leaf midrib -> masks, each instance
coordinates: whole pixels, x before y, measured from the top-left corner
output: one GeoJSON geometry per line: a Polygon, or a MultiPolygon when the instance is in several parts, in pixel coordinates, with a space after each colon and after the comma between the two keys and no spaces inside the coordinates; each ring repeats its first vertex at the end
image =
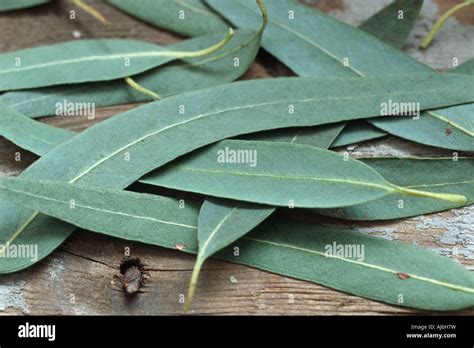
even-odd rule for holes
{"type": "MultiPolygon", "coordinates": [[[[301,33],[287,26],[286,25],[275,20],[273,16],[269,16],[268,21],[292,33],[300,38],[305,41],[309,43],[316,48],[332,59],[335,60],[343,66],[349,68],[352,72],[361,77],[365,77],[365,75],[356,68],[349,64],[345,66],[342,60],[337,55],[326,49],[308,37],[301,33]]],[[[247,6],[245,2],[240,2],[240,5],[246,8],[254,13],[258,15],[259,13],[255,11],[252,7],[247,6]]]]}
{"type": "Polygon", "coordinates": [[[472,137],[474,137],[474,132],[471,131],[467,129],[461,125],[450,120],[445,117],[444,116],[434,112],[434,111],[427,110],[427,113],[436,118],[456,128],[472,137]]]}
{"type": "MultiPolygon", "coordinates": [[[[330,258],[337,259],[341,261],[359,265],[360,266],[377,270],[388,273],[397,274],[401,272],[388,268],[364,262],[355,260],[348,259],[343,257],[330,255],[326,255],[326,253],[310,249],[289,245],[289,244],[273,242],[268,240],[248,237],[241,237],[244,239],[252,241],[261,243],[268,244],[279,247],[292,249],[322,256],[326,258],[330,258]]],[[[450,289],[470,293],[474,293],[474,288],[470,288],[459,285],[453,284],[446,282],[410,273],[403,272],[402,273],[409,275],[409,277],[414,279],[450,289]]]]}
{"type": "Polygon", "coordinates": [[[131,53],[123,53],[111,55],[105,55],[89,56],[78,58],[61,60],[57,60],[45,63],[29,65],[30,66],[22,67],[12,68],[4,70],[0,70],[0,74],[5,74],[13,72],[20,72],[38,69],[47,68],[47,67],[65,65],[78,63],[96,61],[102,61],[115,60],[129,58],[137,58],[160,57],[180,57],[185,54],[190,52],[170,51],[159,51],[159,47],[157,45],[157,51],[150,51],[131,53]]]}
{"type": "MultiPolygon", "coordinates": [[[[106,209],[101,209],[93,206],[85,205],[76,202],[73,204],[77,207],[102,213],[114,215],[118,215],[140,220],[146,220],[155,222],[163,224],[177,226],[197,230],[197,226],[194,226],[165,220],[157,219],[152,217],[146,216],[135,215],[123,212],[106,209]]],[[[32,193],[7,187],[0,184],[0,189],[20,194],[26,196],[40,199],[52,202],[66,205],[70,205],[70,201],[66,201],[32,193]]]]}
{"type": "Polygon", "coordinates": [[[228,218],[233,214],[235,210],[239,207],[240,203],[237,203],[224,217],[216,226],[214,229],[206,239],[205,243],[201,246],[203,247],[199,249],[198,254],[198,258],[202,260],[201,262],[203,262],[205,258],[207,258],[206,254],[205,253],[210,243],[216,234],[228,218]]]}
{"type": "MultiPolygon", "coordinates": [[[[257,37],[253,36],[251,39],[238,46],[228,50],[223,49],[222,53],[209,58],[206,58],[192,63],[182,64],[176,64],[173,66],[168,67],[164,66],[161,68],[171,70],[182,70],[186,69],[190,67],[195,67],[203,65],[207,63],[213,62],[224,58],[235,52],[239,51],[243,49],[252,43],[257,37]]],[[[8,105],[14,108],[23,105],[28,104],[42,100],[50,98],[56,94],[50,95],[46,94],[36,98],[30,99],[26,99],[21,102],[8,105]]],[[[84,86],[76,87],[71,88],[64,93],[60,93],[60,95],[68,95],[74,92],[76,92],[89,89],[91,87],[88,85],[84,86]]]]}
{"type": "MultiPolygon", "coordinates": [[[[342,60],[336,56],[336,55],[301,33],[281,23],[270,17],[269,22],[273,23],[301,38],[303,40],[309,43],[318,49],[325,54],[338,62],[342,65],[351,69],[355,73],[361,77],[365,77],[367,76],[353,66],[349,65],[345,66],[342,60]]],[[[474,133],[460,125],[454,122],[448,120],[440,115],[430,111],[426,111],[431,116],[441,120],[444,122],[449,124],[472,137],[474,137],[474,133]]],[[[242,2],[240,5],[252,11],[253,13],[258,14],[254,9],[242,2]]]]}
{"type": "Polygon", "coordinates": [[[361,181],[344,179],[340,178],[331,178],[311,176],[285,175],[275,175],[271,173],[266,173],[262,172],[258,173],[243,172],[233,171],[219,170],[215,170],[189,167],[182,165],[179,166],[175,166],[175,168],[180,168],[186,171],[191,171],[207,173],[230,175],[240,176],[255,177],[261,177],[275,179],[279,180],[300,181],[319,181],[324,182],[345,183],[350,185],[359,186],[363,186],[375,188],[380,189],[391,192],[397,191],[387,183],[387,186],[382,185],[369,182],[365,182],[361,181]]]}

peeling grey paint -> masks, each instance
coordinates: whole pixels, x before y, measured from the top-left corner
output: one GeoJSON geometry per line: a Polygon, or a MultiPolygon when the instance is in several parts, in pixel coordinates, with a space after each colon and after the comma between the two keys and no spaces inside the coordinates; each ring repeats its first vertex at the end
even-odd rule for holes
{"type": "Polygon", "coordinates": [[[26,302],[23,296],[23,290],[27,282],[23,280],[18,281],[10,281],[0,284],[0,311],[5,311],[6,309],[13,308],[20,309],[24,313],[28,313],[28,307],[26,302]]]}
{"type": "Polygon", "coordinates": [[[62,280],[61,274],[65,269],[63,265],[63,262],[61,258],[52,258],[48,268],[48,272],[51,278],[51,280],[62,280]]]}
{"type": "Polygon", "coordinates": [[[389,240],[393,240],[395,239],[395,235],[393,235],[399,231],[396,227],[354,227],[355,231],[367,234],[381,234],[378,237],[389,240]]]}
{"type": "Polygon", "coordinates": [[[451,211],[453,215],[451,218],[447,218],[438,214],[428,218],[424,216],[418,217],[414,219],[422,222],[416,225],[416,229],[441,229],[445,231],[441,236],[433,235],[433,236],[440,244],[453,245],[453,248],[438,248],[435,250],[447,256],[463,256],[465,259],[474,260],[474,205],[473,205],[451,211]]]}

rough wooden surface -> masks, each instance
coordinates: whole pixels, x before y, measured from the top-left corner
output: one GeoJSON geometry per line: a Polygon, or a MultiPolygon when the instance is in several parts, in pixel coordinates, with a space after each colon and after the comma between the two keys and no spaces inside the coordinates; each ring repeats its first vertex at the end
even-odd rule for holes
{"type": "MultiPolygon", "coordinates": [[[[51,256],[26,271],[0,277],[0,314],[181,314],[180,297],[186,290],[194,258],[178,251],[129,242],[84,231],[78,231],[51,256]],[[125,297],[118,282],[120,263],[125,259],[124,252],[129,247],[132,257],[142,259],[150,276],[142,293],[132,299],[125,297]]],[[[422,314],[426,312],[391,306],[349,295],[306,282],[296,280],[238,265],[212,260],[205,265],[191,313],[204,314],[402,314],[410,313],[422,314]]],[[[76,20],[72,21],[67,17],[72,5],[58,1],[55,5],[0,15],[0,52],[80,38],[132,38],[167,44],[180,39],[180,37],[133,20],[116,10],[98,1],[91,2],[114,24],[108,29],[78,10],[76,20]]],[[[473,206],[446,212],[391,222],[346,224],[364,233],[421,246],[455,259],[469,269],[474,270],[474,211],[473,206]]],[[[428,50],[421,52],[416,48],[439,12],[457,1],[448,0],[428,0],[406,49],[412,55],[438,69],[449,69],[455,56],[462,62],[472,57],[474,45],[474,15],[472,11],[448,22],[439,37],[428,50]]],[[[320,1],[306,0],[309,5],[314,4],[343,20],[356,25],[388,3],[388,0],[356,0],[320,1]]],[[[353,155],[432,155],[434,150],[390,137],[351,148],[353,155]]],[[[1,138],[0,143],[0,175],[15,176],[37,158],[1,138]],[[13,161],[16,152],[22,153],[22,162],[13,161]]],[[[78,131],[134,106],[127,105],[100,109],[94,121],[78,117],[45,118],[43,122],[78,131]]],[[[287,69],[271,61],[264,54],[259,61],[265,60],[265,68],[259,63],[254,64],[244,78],[268,77],[275,74],[288,74],[287,69]]],[[[321,219],[300,211],[295,213],[303,218],[321,219]]],[[[455,314],[474,314],[473,308],[455,314]]],[[[449,154],[438,150],[436,154],[449,154]]]]}

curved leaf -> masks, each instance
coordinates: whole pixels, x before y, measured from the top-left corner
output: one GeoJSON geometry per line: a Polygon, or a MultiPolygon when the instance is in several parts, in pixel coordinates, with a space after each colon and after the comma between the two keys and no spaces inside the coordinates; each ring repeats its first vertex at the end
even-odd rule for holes
{"type": "MultiPolygon", "coordinates": [[[[154,173],[140,180],[145,183],[218,197],[274,206],[286,206],[304,208],[318,208],[350,206],[383,197],[392,193],[412,194],[404,189],[391,184],[370,167],[352,158],[345,158],[337,153],[309,146],[275,142],[226,140],[193,154],[154,173]]],[[[462,204],[465,198],[456,200],[462,204]]],[[[421,191],[418,196],[424,196],[421,191]]]]}
{"type": "Polygon", "coordinates": [[[172,51],[167,48],[146,42],[131,40],[106,39],[100,40],[80,40],[4,53],[0,55],[0,91],[41,87],[75,83],[99,81],[107,81],[131,76],[151,69],[176,59],[197,57],[209,54],[221,48],[229,41],[233,34],[232,29],[224,40],[213,46],[203,50],[191,52],[181,51],[172,51]]]}
{"type": "MultiPolygon", "coordinates": [[[[237,263],[316,283],[360,296],[396,305],[434,310],[452,310],[474,306],[474,278],[470,272],[449,259],[420,248],[348,231],[288,220],[275,219],[265,223],[247,236],[240,239],[226,249],[216,254],[218,258],[237,263]],[[239,248],[239,256],[234,255],[234,246],[239,248]]],[[[90,230],[129,240],[134,240],[192,253],[197,253],[196,233],[197,206],[187,203],[183,209],[177,200],[156,196],[47,181],[16,179],[0,179],[0,195],[33,209],[38,210],[90,230]]]]}
{"type": "MultiPolygon", "coordinates": [[[[373,75],[407,73],[435,73],[431,69],[400,51],[378,40],[369,34],[338,21],[312,8],[297,4],[290,0],[266,1],[268,9],[270,21],[262,39],[262,46],[300,76],[354,76],[365,77],[373,75]],[[318,28],[318,30],[307,30],[307,28],[318,28]]],[[[415,124],[409,119],[397,119],[397,122],[384,121],[383,125],[374,123],[374,125],[394,135],[424,144],[458,150],[473,151],[472,130],[457,124],[456,120],[443,110],[436,110],[435,113],[429,112],[423,113],[421,118],[415,124]],[[436,129],[435,134],[442,134],[448,126],[454,136],[448,137],[430,136],[424,131],[426,122],[436,129]]],[[[208,3],[222,15],[236,25],[248,28],[255,28],[258,23],[258,11],[253,3],[242,0],[209,0],[208,3]]],[[[474,106],[467,105],[459,117],[468,118],[474,113],[474,106]]]]}
{"type": "Polygon", "coordinates": [[[0,102],[0,135],[27,150],[41,156],[52,150],[56,147],[73,137],[75,133],[70,131],[55,127],[39,122],[33,120],[25,116],[14,109],[7,106],[0,102]]]}
{"type": "MultiPolygon", "coordinates": [[[[148,172],[198,148],[225,138],[258,131],[296,126],[310,126],[378,115],[381,103],[390,98],[396,100],[418,100],[422,109],[470,101],[474,98],[470,92],[474,86],[474,78],[450,74],[445,76],[430,75],[365,79],[332,79],[296,78],[244,81],[183,94],[145,105],[109,119],[90,128],[49,152],[25,171],[21,176],[26,178],[56,180],[105,187],[124,188],[148,172]],[[295,115],[288,114],[288,105],[295,105],[295,115]],[[445,87],[455,84],[463,88],[455,89],[445,87]]],[[[39,259],[43,258],[56,248],[74,229],[70,226],[26,209],[22,209],[5,201],[0,201],[1,222],[0,237],[4,243],[38,243],[39,259]]],[[[15,260],[6,258],[1,261],[0,273],[12,272],[32,265],[32,260],[15,260]]]]}
{"type": "MultiPolygon", "coordinates": [[[[231,82],[241,76],[249,67],[254,60],[260,45],[260,37],[256,32],[247,30],[236,30],[232,40],[222,49],[205,57],[180,60],[134,76],[134,80],[145,88],[156,92],[163,97],[231,82]],[[237,58],[239,65],[234,64],[237,58]]],[[[78,106],[93,102],[95,107],[101,107],[129,103],[150,101],[149,97],[130,88],[122,79],[113,81],[57,86],[30,90],[9,92],[0,96],[0,101],[31,117],[51,116],[56,114],[57,105],[67,102],[73,112],[77,112],[78,106]]],[[[202,50],[216,42],[220,39],[220,35],[207,35],[184,41],[166,47],[171,50],[188,51],[202,50]]]]}
{"type": "Polygon", "coordinates": [[[107,0],[108,3],[131,15],[151,24],[188,36],[194,36],[214,33],[227,30],[228,25],[222,18],[217,15],[201,0],[142,0],[138,1],[122,0],[107,0]]]}

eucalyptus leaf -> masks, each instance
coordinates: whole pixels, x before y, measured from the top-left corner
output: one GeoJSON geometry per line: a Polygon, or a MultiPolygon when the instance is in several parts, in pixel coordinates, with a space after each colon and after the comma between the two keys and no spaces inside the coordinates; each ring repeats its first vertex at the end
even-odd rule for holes
{"type": "MultiPolygon", "coordinates": [[[[192,300],[201,266],[207,257],[220,248],[225,247],[224,240],[229,243],[246,234],[270,215],[275,209],[256,206],[251,210],[252,206],[247,203],[207,199],[202,206],[199,217],[200,222],[198,231],[199,245],[207,245],[207,249],[200,248],[189,288],[185,309],[189,308],[192,300]],[[235,228],[235,219],[236,215],[241,223],[238,229],[235,228]]],[[[344,127],[344,123],[303,129],[288,129],[266,132],[257,136],[253,134],[249,135],[251,139],[259,140],[280,141],[311,145],[327,149],[332,143],[338,146],[347,142],[377,138],[386,134],[364,121],[360,121],[356,124],[344,127]]],[[[362,29],[394,45],[401,45],[407,37],[413,26],[418,13],[421,7],[422,1],[406,1],[402,0],[390,5],[372,17],[361,26],[362,29]],[[407,14],[401,21],[397,16],[400,10],[407,14]]]]}
{"type": "MultiPolygon", "coordinates": [[[[431,159],[415,158],[364,158],[360,159],[378,172],[385,178],[396,185],[411,188],[421,188],[425,191],[466,195],[468,204],[473,203],[474,196],[473,187],[473,160],[469,158],[435,158],[431,159]]],[[[373,202],[340,209],[328,210],[318,210],[319,213],[352,220],[378,220],[391,219],[412,216],[450,209],[457,206],[444,201],[426,199],[422,201],[405,196],[393,195],[373,202]]],[[[0,104],[1,128],[3,135],[22,147],[27,148],[30,144],[36,154],[44,154],[62,143],[65,137],[72,138],[74,133],[43,124],[38,125],[32,120],[0,104]]],[[[200,211],[211,212],[213,207],[223,203],[230,209],[238,204],[239,208],[234,212],[238,212],[242,207],[248,210],[253,207],[259,210],[266,210],[274,212],[275,208],[264,208],[258,205],[241,202],[227,202],[221,199],[213,199],[200,211]]],[[[326,127],[327,137],[321,132],[321,137],[311,137],[310,145],[325,148],[333,141],[330,134],[337,135],[337,128],[332,125],[328,125],[332,127],[323,126],[321,131],[326,127]]],[[[251,135],[245,138],[263,141],[277,141],[292,142],[287,137],[288,133],[282,133],[280,139],[272,139],[268,131],[251,135]]],[[[160,170],[143,178],[141,182],[153,184],[153,177],[160,174],[160,170]]],[[[293,142],[305,144],[308,139],[296,137],[293,142]]],[[[259,223],[253,221],[249,215],[248,226],[259,223]]],[[[251,230],[241,228],[242,236],[251,230]]],[[[221,225],[221,229],[225,231],[227,223],[221,225]]],[[[204,155],[212,159],[212,152],[204,155]]],[[[267,215],[262,214],[262,219],[267,215]]]]}
{"type": "MultiPolygon", "coordinates": [[[[405,119],[393,118],[387,120],[376,118],[367,121],[371,124],[388,133],[399,137],[419,143],[435,147],[441,147],[454,150],[470,152],[474,151],[474,138],[465,132],[461,131],[456,127],[440,119],[422,114],[419,119],[403,118],[405,119]]],[[[470,104],[466,104],[457,110],[462,111],[465,107],[467,112],[459,115],[465,115],[467,119],[472,111],[474,113],[474,105],[470,104]]]]}
{"type": "Polygon", "coordinates": [[[25,49],[6,53],[0,55],[0,91],[52,86],[56,85],[100,81],[108,81],[135,75],[159,66],[176,59],[197,57],[209,54],[221,48],[231,39],[233,33],[231,29],[229,34],[220,42],[206,49],[198,51],[174,51],[164,47],[142,41],[113,39],[87,40],[80,40],[51,45],[25,49]]]}
{"type": "Polygon", "coordinates": [[[355,121],[349,123],[331,145],[332,148],[344,146],[361,142],[380,138],[385,136],[388,134],[369,124],[365,121],[355,121]]]}
{"type": "MultiPolygon", "coordinates": [[[[264,2],[268,12],[269,22],[262,39],[262,47],[284,63],[299,76],[352,76],[356,77],[375,76],[385,74],[430,72],[429,68],[417,62],[402,52],[391,46],[358,29],[338,21],[327,15],[307,6],[301,5],[291,0],[268,0],[264,2]],[[318,30],[308,30],[308,28],[318,28],[318,30]]],[[[254,2],[245,0],[208,0],[207,3],[218,12],[238,27],[253,29],[258,28],[259,24],[260,11],[254,2]]]]}
{"type": "Polygon", "coordinates": [[[183,307],[184,311],[188,310],[192,302],[197,284],[200,271],[205,260],[220,250],[226,247],[258,226],[261,222],[266,220],[275,210],[274,208],[261,205],[229,201],[225,200],[216,200],[209,198],[204,201],[199,214],[198,225],[198,243],[199,247],[193,271],[191,277],[187,296],[183,307]]]}
{"type": "Polygon", "coordinates": [[[229,27],[227,23],[211,9],[201,0],[142,0],[138,1],[122,0],[107,0],[108,3],[129,14],[151,24],[188,36],[194,36],[214,33],[224,31],[229,27]]]}
{"type": "Polygon", "coordinates": [[[465,74],[474,75],[474,58],[471,59],[456,67],[450,70],[449,71],[453,73],[458,73],[465,74]]]}
{"type": "Polygon", "coordinates": [[[395,47],[402,47],[409,36],[413,28],[420,11],[423,4],[423,0],[396,0],[387,6],[360,25],[359,29],[369,33],[383,41],[395,47]]]}
{"type": "MultiPolygon", "coordinates": [[[[54,180],[110,188],[124,188],[149,172],[189,152],[219,140],[247,133],[279,128],[317,125],[370,117],[380,115],[380,105],[386,100],[418,100],[422,109],[432,108],[471,101],[474,97],[470,92],[474,86],[473,77],[452,74],[441,76],[432,74],[416,76],[411,76],[358,79],[282,78],[278,79],[243,81],[198,91],[185,93],[139,107],[95,125],[49,152],[21,174],[23,178],[54,180]],[[296,110],[294,114],[288,113],[292,104],[296,110]],[[457,89],[445,87],[457,85],[457,89]]],[[[73,231],[74,227],[4,201],[0,201],[1,222],[0,240],[8,244],[37,244],[39,252],[38,259],[42,259],[56,248],[73,231]]],[[[5,258],[0,265],[0,273],[13,272],[32,265],[34,261],[5,258]]]]}
{"type": "MultiPolygon", "coordinates": [[[[142,86],[157,93],[163,97],[230,82],[241,76],[249,67],[254,60],[260,45],[260,34],[254,31],[244,30],[237,30],[232,40],[222,49],[205,57],[185,59],[167,64],[163,66],[134,76],[134,80],[142,86]]],[[[56,115],[58,108],[66,102],[71,113],[78,113],[84,105],[89,105],[93,103],[94,107],[100,107],[130,103],[150,101],[149,97],[129,87],[121,78],[115,81],[100,82],[57,86],[21,91],[8,92],[0,96],[0,101],[12,107],[30,117],[36,117],[56,115]]],[[[215,34],[198,37],[167,46],[169,50],[192,51],[204,49],[221,39],[220,35],[215,34]]]]}
{"type": "MultiPolygon", "coordinates": [[[[221,259],[316,283],[363,297],[396,305],[434,310],[452,310],[474,306],[474,278],[470,272],[451,260],[427,250],[354,232],[279,218],[266,222],[256,230],[214,256],[221,259]],[[234,247],[238,247],[240,251],[238,258],[234,253],[234,247]],[[341,250],[353,250],[345,255],[341,250]]],[[[196,232],[198,207],[188,201],[185,208],[174,199],[151,195],[55,182],[24,179],[2,178],[0,182],[0,195],[18,203],[90,230],[125,239],[138,241],[193,253],[197,252],[196,232]]]]}
{"type": "Polygon", "coordinates": [[[66,130],[50,126],[27,117],[14,109],[7,106],[0,102],[0,135],[8,139],[19,146],[36,154],[41,156],[52,150],[56,147],[73,137],[76,133],[66,130]]]}
{"type": "Polygon", "coordinates": [[[324,148],[328,148],[336,139],[344,128],[345,124],[343,123],[335,123],[315,127],[287,128],[249,134],[238,137],[242,140],[261,141],[271,141],[278,142],[293,143],[312,146],[324,148]]]}
{"type": "Polygon", "coordinates": [[[0,5],[0,11],[7,11],[23,9],[40,5],[51,2],[48,0],[1,0],[0,5]]]}
{"type": "MultiPolygon", "coordinates": [[[[375,14],[359,26],[360,29],[395,47],[402,47],[405,42],[408,38],[414,26],[420,11],[423,4],[423,0],[396,0],[375,14]]],[[[379,138],[387,134],[363,121],[356,122],[350,122],[344,129],[331,147],[335,147],[344,146],[365,141],[379,138]]]]}
{"type": "MultiPolygon", "coordinates": [[[[5,119],[9,121],[0,123],[0,134],[8,138],[16,144],[39,155],[43,155],[64,141],[67,133],[71,138],[75,133],[62,130],[56,130],[52,126],[42,125],[35,129],[35,123],[25,119],[25,116],[12,110],[0,102],[0,111],[6,114],[5,119]],[[28,133],[20,131],[24,127],[28,129],[28,133]]],[[[337,121],[351,119],[351,117],[339,117],[335,114],[327,119],[322,119],[316,123],[324,125],[318,128],[308,127],[281,129],[276,131],[264,132],[242,136],[242,139],[291,142],[320,147],[327,147],[320,144],[331,144],[345,125],[337,121]]],[[[285,87],[285,80],[297,87],[306,88],[313,81],[324,81],[314,78],[304,78],[300,80],[296,78],[275,79],[276,86],[281,86],[278,94],[282,99],[286,98],[285,87]]],[[[390,76],[386,78],[387,85],[393,83],[423,83],[417,79],[430,79],[427,74],[413,75],[407,80],[403,77],[390,76]]],[[[400,100],[416,100],[417,97],[410,96],[410,91],[406,90],[400,100]]],[[[336,86],[339,81],[342,85],[345,80],[327,79],[325,81],[336,86]]],[[[447,80],[452,80],[458,77],[462,79],[462,75],[450,74],[445,76],[447,80]]],[[[368,79],[366,84],[369,85],[371,80],[383,85],[382,79],[368,79]]],[[[287,112],[295,106],[290,100],[287,104],[287,112]]],[[[263,86],[271,86],[271,80],[264,80],[263,86]]],[[[441,76],[437,77],[431,76],[434,81],[445,78],[441,76]]],[[[352,139],[357,138],[361,140],[364,135],[355,135],[352,139]]],[[[343,112],[347,113],[350,107],[348,98],[348,106],[343,112]]],[[[474,80],[472,77],[466,77],[467,81],[474,80]]],[[[317,86],[312,86],[312,90],[318,90],[317,86]]],[[[347,79],[352,83],[357,79],[347,79]]],[[[390,119],[398,119],[401,117],[390,117],[390,119]]],[[[379,104],[384,103],[382,96],[379,104]]],[[[376,86],[371,90],[376,93],[376,86]]],[[[375,116],[381,111],[374,111],[375,116]]],[[[311,97],[311,89],[307,95],[311,97]]],[[[381,132],[371,131],[371,134],[381,132]]],[[[317,93],[324,93],[320,89],[317,93]]],[[[251,96],[258,99],[258,95],[251,96]]],[[[408,87],[414,89],[415,85],[408,87]]],[[[390,99],[388,94],[386,100],[390,99]]],[[[467,142],[466,147],[471,143],[467,142]]],[[[217,86],[215,90],[220,90],[217,86]]],[[[335,89],[333,93],[338,93],[335,89]]],[[[356,119],[361,119],[359,115],[356,119]]]]}
{"type": "MultiPolygon", "coordinates": [[[[226,140],[204,149],[143,178],[142,182],[169,188],[236,200],[275,206],[303,208],[328,208],[350,206],[377,199],[396,192],[406,195],[423,196],[427,193],[411,191],[392,185],[370,167],[352,158],[345,158],[340,154],[311,146],[274,142],[226,140]]],[[[463,205],[465,200],[464,196],[442,197],[438,198],[452,200],[463,205]]]]}
{"type": "MultiPolygon", "coordinates": [[[[430,159],[416,158],[368,158],[362,160],[389,181],[404,187],[437,193],[448,193],[461,194],[467,197],[466,205],[474,203],[474,158],[452,158],[434,158],[430,159]]],[[[456,205],[448,202],[432,199],[428,199],[421,201],[405,195],[391,194],[380,199],[358,205],[329,210],[317,210],[320,214],[351,220],[385,220],[420,215],[455,208],[456,205]]]]}
{"type": "MultiPolygon", "coordinates": [[[[198,235],[199,249],[189,286],[184,309],[189,309],[193,299],[200,271],[205,260],[215,253],[248,233],[264,221],[275,212],[277,208],[243,202],[212,198],[207,198],[201,207],[198,222],[198,235]]],[[[243,137],[256,141],[266,141],[283,142],[309,145],[322,148],[328,148],[344,127],[344,124],[337,123],[315,127],[311,127],[296,129],[291,128],[251,134],[243,137]]],[[[146,176],[143,180],[146,184],[146,176]]]]}
{"type": "MultiPolygon", "coordinates": [[[[124,0],[113,0],[108,1],[125,12],[148,22],[156,26],[161,27],[186,35],[192,36],[201,32],[202,26],[202,18],[198,15],[193,14],[191,17],[186,17],[186,26],[182,25],[183,20],[177,20],[178,14],[182,9],[186,13],[185,6],[187,4],[176,1],[147,1],[135,2],[124,0]],[[156,7],[160,8],[159,12],[156,7]]],[[[418,13],[422,4],[422,0],[397,0],[374,15],[361,25],[361,29],[393,45],[401,45],[406,39],[414,25],[418,13]],[[398,11],[403,11],[403,19],[400,21],[398,11]]],[[[367,138],[359,140],[371,139],[378,137],[381,132],[376,130],[372,126],[368,125],[362,130],[363,124],[358,124],[357,131],[367,138]]],[[[209,8],[200,0],[196,0],[191,3],[196,8],[209,8]]],[[[302,130],[296,130],[293,134],[288,130],[284,136],[291,139],[302,130]]],[[[308,139],[311,137],[311,130],[304,130],[308,139]]],[[[278,132],[275,137],[282,139],[282,132],[278,132]]],[[[314,130],[314,137],[319,137],[318,131],[314,130]]],[[[272,132],[267,132],[270,137],[272,132]]],[[[353,136],[353,131],[350,136],[353,136]]],[[[216,19],[220,17],[215,16],[216,19]]]]}
{"type": "MultiPolygon", "coordinates": [[[[298,4],[290,0],[265,1],[268,8],[269,23],[262,39],[262,46],[300,76],[356,76],[363,77],[386,74],[429,73],[434,71],[400,51],[364,32],[334,19],[312,8],[298,4]],[[307,30],[307,28],[318,28],[318,30],[307,30]]],[[[398,119],[392,123],[388,120],[374,123],[375,126],[391,134],[424,144],[463,151],[473,151],[472,129],[457,124],[455,119],[442,109],[423,113],[420,118],[414,121],[408,118],[398,119]],[[449,126],[451,136],[439,137],[449,126]],[[437,135],[430,137],[425,131],[427,126],[437,135]]],[[[236,25],[247,28],[255,28],[258,24],[258,10],[254,3],[243,0],[209,0],[206,2],[226,18],[236,25]]],[[[474,114],[474,106],[469,104],[463,107],[460,117],[469,118],[474,114]]]]}

